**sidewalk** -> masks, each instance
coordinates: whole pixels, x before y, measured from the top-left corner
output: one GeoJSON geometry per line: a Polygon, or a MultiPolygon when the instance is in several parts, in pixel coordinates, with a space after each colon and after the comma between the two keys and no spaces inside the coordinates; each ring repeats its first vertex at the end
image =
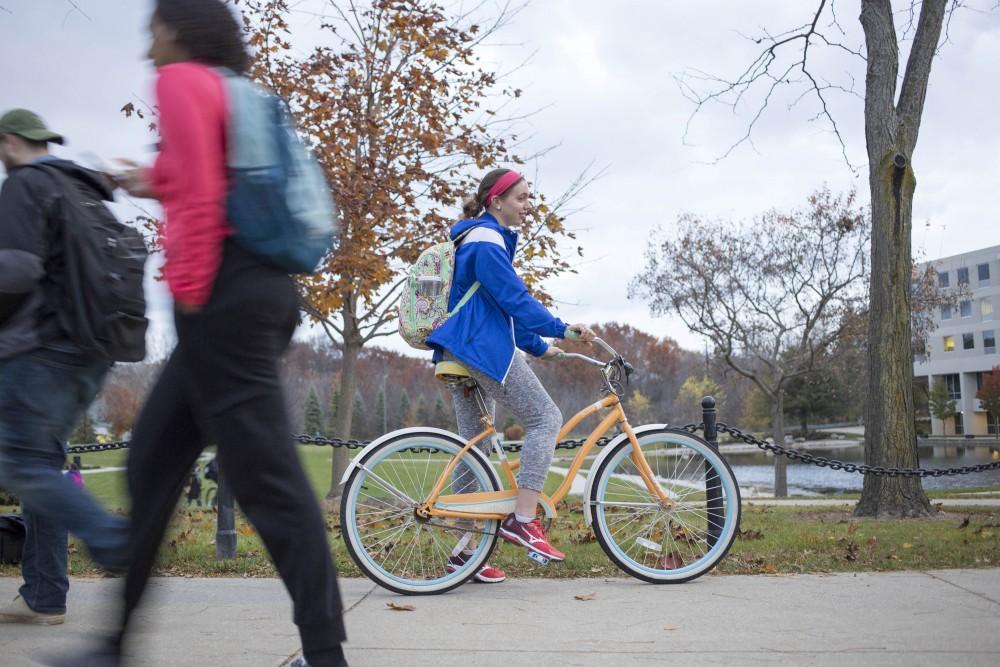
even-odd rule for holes
{"type": "MultiPolygon", "coordinates": [[[[1000,569],[918,572],[775,576],[708,576],[684,585],[654,586],[631,579],[518,579],[495,585],[468,585],[442,596],[401,597],[358,579],[342,580],[350,641],[346,651],[352,667],[389,665],[451,667],[543,665],[762,665],[984,665],[1000,665],[1000,569]],[[414,611],[390,611],[389,603],[414,605],[414,611]],[[591,594],[594,598],[583,602],[573,596],[591,594]]],[[[151,599],[136,635],[136,666],[194,665],[279,667],[295,656],[299,646],[288,600],[280,581],[272,579],[203,579],[167,578],[154,580],[151,599]]],[[[76,579],[72,582],[70,615],[65,626],[45,627],[0,625],[0,662],[7,667],[27,666],[38,651],[72,651],[99,629],[107,627],[121,580],[76,579]]],[[[19,581],[0,578],[0,599],[13,598],[19,581]]]]}

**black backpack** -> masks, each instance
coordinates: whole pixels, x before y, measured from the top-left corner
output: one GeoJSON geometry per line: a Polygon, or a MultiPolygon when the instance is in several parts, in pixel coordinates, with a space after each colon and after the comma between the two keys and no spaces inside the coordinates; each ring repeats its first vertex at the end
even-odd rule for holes
{"type": "Polygon", "coordinates": [[[101,193],[93,185],[69,175],[57,166],[42,161],[31,165],[40,168],[52,177],[56,185],[54,210],[63,240],[64,256],[61,302],[57,308],[58,320],[72,341],[90,354],[115,361],[136,362],[145,358],[145,337],[148,321],[145,315],[145,299],[143,285],[144,267],[148,252],[141,234],[136,230],[118,221],[104,203],[101,193]]]}
{"type": "Polygon", "coordinates": [[[23,518],[17,514],[0,515],[0,564],[15,564],[21,562],[26,531],[23,518]]]}

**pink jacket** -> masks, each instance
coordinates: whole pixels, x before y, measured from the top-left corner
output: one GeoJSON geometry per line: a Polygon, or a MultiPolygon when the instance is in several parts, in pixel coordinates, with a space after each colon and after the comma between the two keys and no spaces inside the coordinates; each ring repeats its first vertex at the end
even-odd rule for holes
{"type": "Polygon", "coordinates": [[[223,240],[233,231],[226,219],[226,129],[228,114],[223,80],[214,70],[201,64],[186,62],[159,67],[156,89],[159,112],[160,151],[153,168],[152,181],[163,205],[165,219],[163,243],[166,257],[164,275],[175,301],[193,305],[202,305],[208,300],[221,260],[223,240]]]}

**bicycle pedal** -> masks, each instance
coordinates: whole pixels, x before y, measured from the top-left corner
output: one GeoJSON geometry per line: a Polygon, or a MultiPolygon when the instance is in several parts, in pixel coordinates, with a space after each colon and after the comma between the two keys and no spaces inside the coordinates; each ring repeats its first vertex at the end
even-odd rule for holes
{"type": "Polygon", "coordinates": [[[542,565],[546,565],[550,563],[550,559],[539,553],[529,550],[527,550],[526,553],[529,558],[537,562],[542,565]]]}

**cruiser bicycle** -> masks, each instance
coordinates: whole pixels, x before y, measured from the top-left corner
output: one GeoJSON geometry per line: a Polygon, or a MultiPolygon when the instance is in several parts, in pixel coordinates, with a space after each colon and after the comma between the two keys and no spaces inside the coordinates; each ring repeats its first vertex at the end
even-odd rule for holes
{"type": "MultiPolygon", "coordinates": [[[[388,433],[369,444],[354,459],[343,477],[341,524],[348,551],[365,575],[380,585],[400,594],[436,594],[451,590],[470,579],[496,548],[500,521],[514,508],[517,491],[515,473],[520,463],[505,452],[480,389],[460,364],[446,360],[436,365],[435,376],[449,384],[457,384],[474,393],[482,411],[483,431],[468,441],[449,431],[427,427],[406,428],[388,433]],[[472,552],[461,567],[449,566],[449,556],[472,552]],[[487,439],[497,462],[493,462],[476,446],[487,439]]],[[[611,357],[606,362],[575,352],[556,357],[582,361],[599,368],[603,397],[567,420],[558,437],[562,440],[588,416],[605,413],[575,455],[560,486],[550,497],[542,493],[539,502],[550,521],[602,436],[616,427],[621,431],[604,446],[590,464],[583,493],[584,517],[607,556],[627,574],[650,583],[682,583],[708,573],[726,554],[737,535],[740,517],[740,491],[729,465],[712,446],[696,435],[661,424],[630,426],[621,400],[633,369],[613,348],[599,338],[593,341],[611,357]]]]}

